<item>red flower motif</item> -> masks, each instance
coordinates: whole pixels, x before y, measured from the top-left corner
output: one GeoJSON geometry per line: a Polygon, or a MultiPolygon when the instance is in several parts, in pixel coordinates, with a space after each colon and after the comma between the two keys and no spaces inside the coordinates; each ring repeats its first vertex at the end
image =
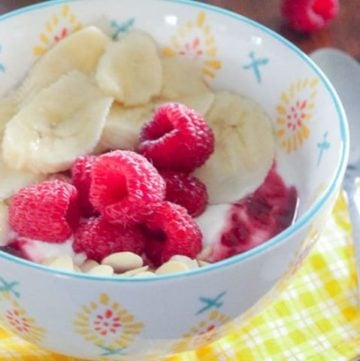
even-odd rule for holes
{"type": "Polygon", "coordinates": [[[216,326],[211,324],[212,325],[210,325],[204,330],[199,333],[201,335],[205,334],[214,330],[215,328],[216,330],[216,326]]]}
{"type": "Polygon", "coordinates": [[[307,100],[300,101],[298,100],[294,105],[290,107],[290,112],[286,115],[287,121],[287,127],[293,131],[295,131],[303,125],[303,121],[306,116],[305,110],[307,105],[307,100]]]}
{"type": "Polygon", "coordinates": [[[14,309],[6,312],[6,317],[9,322],[17,331],[22,333],[26,333],[30,331],[30,326],[27,320],[21,316],[18,310],[14,309]]]}
{"type": "Polygon", "coordinates": [[[94,324],[94,330],[100,334],[100,335],[105,336],[110,333],[115,334],[120,329],[122,325],[121,326],[120,318],[114,314],[114,313],[111,309],[107,309],[103,314],[99,314],[95,317],[94,324]]]}
{"type": "Polygon", "coordinates": [[[200,37],[195,37],[191,42],[190,40],[184,44],[184,49],[179,51],[179,54],[182,55],[191,55],[196,58],[198,58],[202,56],[203,55],[203,51],[201,48],[201,42],[199,38],[200,37]]]}
{"type": "Polygon", "coordinates": [[[206,342],[212,342],[216,333],[217,329],[216,325],[212,324],[211,324],[207,326],[206,329],[201,330],[198,334],[202,336],[202,340],[206,342]]]}
{"type": "Polygon", "coordinates": [[[62,28],[59,34],[54,36],[54,41],[57,42],[61,40],[66,37],[69,33],[68,29],[65,27],[63,28],[62,28]]]}

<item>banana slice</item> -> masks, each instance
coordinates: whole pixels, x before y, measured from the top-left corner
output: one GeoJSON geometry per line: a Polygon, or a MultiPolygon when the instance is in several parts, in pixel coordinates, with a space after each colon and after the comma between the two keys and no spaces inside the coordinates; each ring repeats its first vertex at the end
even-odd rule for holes
{"type": "Polygon", "coordinates": [[[9,168],[0,158],[0,201],[6,199],[10,197],[14,194],[21,188],[44,180],[44,176],[35,174],[29,172],[16,170],[9,168]]]}
{"type": "Polygon", "coordinates": [[[30,98],[40,90],[48,86],[55,81],[61,76],[73,70],[77,70],[89,75],[95,72],[99,60],[105,51],[110,41],[109,37],[104,34],[101,30],[93,26],[89,26],[70,35],[59,42],[44,55],[43,55],[33,67],[18,92],[18,102],[22,103],[30,98]]]}
{"type": "Polygon", "coordinates": [[[202,77],[201,69],[195,61],[184,57],[168,57],[162,59],[163,77],[163,83],[160,96],[165,99],[174,100],[198,95],[209,92],[209,89],[202,77]]]}
{"type": "Polygon", "coordinates": [[[215,151],[208,161],[193,174],[206,184],[209,194],[209,204],[216,204],[227,203],[240,200],[245,195],[253,191],[261,185],[270,169],[273,162],[275,149],[273,131],[269,117],[257,103],[245,97],[225,91],[220,91],[215,94],[215,100],[206,118],[215,135],[215,151]]]}
{"type": "Polygon", "coordinates": [[[202,77],[201,69],[195,61],[182,57],[171,57],[162,59],[163,75],[163,84],[161,92],[161,102],[167,102],[172,101],[184,104],[204,115],[210,108],[215,98],[214,94],[204,81],[202,77]]]}
{"type": "Polygon", "coordinates": [[[14,96],[9,95],[1,99],[0,100],[0,141],[2,138],[5,127],[7,123],[16,113],[18,108],[14,96]]]}
{"type": "Polygon", "coordinates": [[[184,104],[189,107],[204,115],[208,112],[212,105],[215,99],[215,95],[212,91],[208,91],[197,95],[193,95],[179,98],[175,100],[176,102],[184,104]]]}
{"type": "Polygon", "coordinates": [[[185,105],[193,109],[203,115],[207,113],[211,107],[215,98],[215,94],[211,91],[197,95],[179,98],[170,100],[170,99],[161,98],[157,98],[148,105],[152,109],[153,113],[157,107],[163,104],[171,102],[180,103],[185,105]]]}
{"type": "MultiPolygon", "coordinates": [[[[10,198],[14,194],[21,188],[44,180],[44,176],[25,171],[16,170],[8,167],[0,157],[0,201],[10,198]]],[[[2,140],[6,125],[10,120],[18,111],[18,105],[16,101],[16,93],[10,93],[10,94],[1,99],[0,100],[0,141],[2,140]]],[[[3,221],[5,212],[7,209],[6,205],[0,202],[0,246],[2,241],[4,233],[3,229],[8,229],[4,225],[3,221]]]]}
{"type": "Polygon", "coordinates": [[[4,202],[0,202],[0,246],[5,246],[8,242],[9,235],[8,216],[8,207],[4,202]]]}
{"type": "Polygon", "coordinates": [[[100,141],[101,149],[127,149],[134,150],[138,144],[140,129],[145,122],[151,118],[152,114],[152,109],[153,107],[151,103],[147,105],[129,108],[125,107],[118,103],[114,103],[112,106],[106,121],[104,129],[100,141]]]}
{"type": "Polygon", "coordinates": [[[113,100],[112,98],[103,95],[88,77],[76,70],[64,76],[47,88],[41,91],[9,121],[5,129],[3,141],[3,158],[7,165],[13,169],[29,171],[35,173],[53,173],[68,169],[74,159],[78,156],[92,152],[99,141],[104,124],[113,100]]]}
{"type": "Polygon", "coordinates": [[[96,74],[96,79],[100,88],[108,95],[114,96],[116,100],[127,106],[143,105],[149,102],[152,97],[159,94],[162,86],[162,71],[161,62],[155,41],[146,33],[138,30],[133,30],[126,34],[117,42],[111,44],[104,55],[100,60],[96,74]]]}

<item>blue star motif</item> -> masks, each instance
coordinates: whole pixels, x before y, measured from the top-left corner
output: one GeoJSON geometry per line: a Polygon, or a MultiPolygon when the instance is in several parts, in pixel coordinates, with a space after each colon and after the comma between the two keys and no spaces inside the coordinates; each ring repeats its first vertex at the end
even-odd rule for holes
{"type": "Polygon", "coordinates": [[[244,69],[249,70],[253,70],[254,73],[257,81],[259,83],[261,83],[262,79],[261,77],[260,66],[264,66],[268,64],[269,63],[269,59],[267,58],[256,58],[254,52],[250,52],[249,55],[249,57],[251,61],[249,64],[243,66],[244,69]]]}
{"type": "Polygon", "coordinates": [[[112,35],[111,36],[113,40],[117,40],[120,33],[124,33],[128,31],[134,24],[135,20],[135,18],[131,18],[123,22],[119,23],[115,20],[112,20],[110,24],[111,27],[114,28],[114,31],[112,35]]]}
{"type": "Polygon", "coordinates": [[[3,292],[11,292],[14,296],[18,298],[20,297],[20,293],[18,292],[14,289],[20,283],[16,282],[8,282],[2,278],[0,276],[0,293],[3,292]]]}
{"type": "Polygon", "coordinates": [[[319,154],[317,164],[317,166],[319,166],[321,162],[323,155],[324,152],[330,148],[330,144],[327,139],[328,133],[329,132],[325,132],[323,135],[323,139],[322,142],[318,143],[317,142],[317,146],[319,150],[319,154]]]}
{"type": "Polygon", "coordinates": [[[99,356],[107,356],[120,355],[124,355],[124,348],[119,348],[117,349],[109,347],[99,345],[99,346],[103,351],[103,353],[99,356]]]}
{"type": "Polygon", "coordinates": [[[197,315],[201,314],[213,308],[215,308],[220,309],[223,305],[223,298],[227,292],[223,291],[215,297],[214,298],[206,297],[200,297],[199,299],[202,303],[206,304],[195,314],[197,315]]]}

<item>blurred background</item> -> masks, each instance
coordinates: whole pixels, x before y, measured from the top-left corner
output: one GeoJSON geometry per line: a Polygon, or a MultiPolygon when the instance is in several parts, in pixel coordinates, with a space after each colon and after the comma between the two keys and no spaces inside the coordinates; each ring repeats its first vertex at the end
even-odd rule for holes
{"type": "MultiPolygon", "coordinates": [[[[342,49],[352,55],[358,60],[360,60],[360,0],[340,0],[340,14],[330,24],[327,28],[307,35],[297,33],[290,29],[281,15],[280,6],[282,0],[203,0],[202,2],[219,6],[239,13],[263,24],[278,32],[285,37],[294,43],[307,53],[312,51],[321,47],[334,47],[342,49]]],[[[10,11],[23,6],[41,2],[41,0],[0,0],[0,14],[10,11]]],[[[312,0],[293,0],[299,2],[312,0]]],[[[334,1],[332,0],[325,0],[324,3],[334,1]]]]}

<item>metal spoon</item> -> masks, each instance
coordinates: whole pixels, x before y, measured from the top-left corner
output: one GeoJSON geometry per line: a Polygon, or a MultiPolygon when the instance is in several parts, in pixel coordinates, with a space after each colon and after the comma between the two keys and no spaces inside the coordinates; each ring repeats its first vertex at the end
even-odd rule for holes
{"type": "Polygon", "coordinates": [[[350,154],[344,182],[344,189],[347,194],[349,205],[350,216],[352,224],[355,247],[358,281],[358,302],[360,307],[360,213],[359,204],[357,205],[355,201],[356,183],[356,179],[360,177],[360,79],[360,63],[344,52],[333,48],[325,48],[313,52],[310,56],[324,72],[335,88],[343,104],[348,119],[350,136],[350,154]]]}

